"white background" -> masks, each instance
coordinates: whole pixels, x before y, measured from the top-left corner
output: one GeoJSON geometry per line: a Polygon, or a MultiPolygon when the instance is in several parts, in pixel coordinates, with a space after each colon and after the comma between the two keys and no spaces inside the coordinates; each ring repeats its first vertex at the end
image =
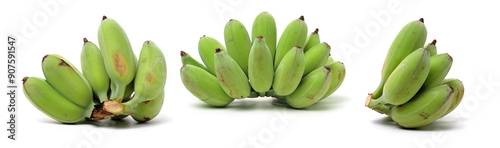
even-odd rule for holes
{"type": "MultiPolygon", "coordinates": [[[[130,118],[123,121],[111,121],[89,122],[73,125],[61,124],[45,115],[32,106],[23,94],[19,94],[17,105],[18,113],[17,141],[7,140],[5,131],[7,124],[3,122],[0,147],[22,146],[65,147],[161,147],[310,147],[499,147],[500,127],[498,100],[500,89],[499,61],[500,22],[498,4],[479,2],[390,0],[374,1],[271,1],[214,0],[184,1],[143,1],[136,3],[128,3],[120,1],[66,1],[43,0],[37,1],[3,1],[0,7],[1,14],[2,46],[6,46],[6,35],[10,33],[16,34],[20,40],[18,71],[18,81],[25,76],[43,77],[40,62],[45,54],[58,53],[76,65],[81,65],[79,60],[83,36],[97,44],[97,30],[103,14],[118,21],[127,32],[135,53],[139,55],[142,42],[152,40],[164,51],[168,65],[168,76],[165,103],[159,116],[146,124],[138,124],[130,118]],[[200,61],[196,45],[202,35],[214,37],[223,43],[223,27],[230,18],[239,19],[250,32],[254,16],[263,11],[269,11],[275,18],[279,35],[290,21],[304,14],[310,33],[317,27],[322,41],[329,43],[332,47],[331,53],[334,59],[346,63],[347,75],[343,84],[332,96],[304,110],[297,110],[273,104],[273,98],[248,99],[234,102],[226,108],[210,108],[188,92],[180,81],[180,50],[184,50],[200,61]],[[448,53],[455,59],[448,78],[459,78],[465,85],[465,96],[462,103],[454,112],[430,125],[414,130],[400,129],[388,118],[365,107],[365,96],[377,87],[380,79],[380,72],[387,51],[395,36],[405,24],[421,17],[425,19],[428,35],[427,42],[437,38],[438,53],[448,53]],[[24,33],[30,24],[32,30],[24,33]]],[[[8,100],[5,94],[0,104],[0,122],[8,119],[6,108],[8,100]]],[[[6,61],[6,50],[2,50],[2,61],[6,61]]],[[[6,70],[6,64],[0,64],[0,69],[6,70]]],[[[1,77],[3,85],[6,81],[5,75],[1,77]]],[[[1,92],[6,92],[5,85],[1,92]]]]}

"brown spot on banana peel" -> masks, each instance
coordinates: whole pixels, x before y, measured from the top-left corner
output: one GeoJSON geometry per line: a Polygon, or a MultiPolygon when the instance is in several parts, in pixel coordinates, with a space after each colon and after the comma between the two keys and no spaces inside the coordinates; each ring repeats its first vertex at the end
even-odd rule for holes
{"type": "Polygon", "coordinates": [[[48,58],[48,54],[46,55],[42,58],[42,64],[46,58],[47,56],[48,58]]]}
{"type": "Polygon", "coordinates": [[[113,56],[114,64],[115,62],[114,66],[114,70],[115,70],[120,74],[118,75],[123,76],[127,70],[126,64],[124,63],[126,62],[122,55],[118,53],[115,53],[113,56]]]}
{"type": "Polygon", "coordinates": [[[143,102],[146,103],[144,104],[148,104],[151,100],[148,100],[143,102]]]}
{"type": "Polygon", "coordinates": [[[420,116],[425,120],[428,119],[429,115],[429,114],[424,112],[420,112],[419,115],[420,116]]]}
{"type": "Polygon", "coordinates": [[[59,59],[62,61],[57,65],[62,66],[66,66],[72,68],[69,64],[62,59],[59,59]]]}
{"type": "Polygon", "coordinates": [[[146,78],[147,82],[152,83],[154,83],[152,82],[156,79],[154,79],[155,77],[150,73],[149,72],[146,76],[146,78]]]}

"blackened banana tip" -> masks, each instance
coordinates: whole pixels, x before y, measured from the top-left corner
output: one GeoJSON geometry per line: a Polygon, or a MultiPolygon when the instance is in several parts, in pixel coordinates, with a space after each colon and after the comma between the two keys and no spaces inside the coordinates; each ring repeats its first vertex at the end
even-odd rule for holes
{"type": "Polygon", "coordinates": [[[104,15],[103,14],[102,21],[103,21],[107,19],[108,18],[104,15]]]}
{"type": "Polygon", "coordinates": [[[29,77],[24,77],[22,80],[23,84],[26,82],[29,77]]]}
{"type": "Polygon", "coordinates": [[[84,43],[85,43],[89,42],[85,36],[83,39],[84,43]]]}
{"type": "Polygon", "coordinates": [[[424,23],[424,19],[422,18],[420,18],[419,21],[423,23],[424,23]]]}
{"type": "Polygon", "coordinates": [[[318,34],[319,30],[317,27],[313,33],[314,34],[318,34]]]}
{"type": "Polygon", "coordinates": [[[431,43],[431,45],[436,45],[437,42],[435,38],[431,43]]]}
{"type": "Polygon", "coordinates": [[[299,18],[300,20],[305,21],[304,16],[302,14],[299,18]]]}
{"type": "Polygon", "coordinates": [[[216,52],[214,53],[218,53],[222,51],[220,48],[216,48],[216,52]]]}
{"type": "Polygon", "coordinates": [[[184,57],[188,54],[186,52],[182,51],[181,52],[181,57],[184,57]]]}

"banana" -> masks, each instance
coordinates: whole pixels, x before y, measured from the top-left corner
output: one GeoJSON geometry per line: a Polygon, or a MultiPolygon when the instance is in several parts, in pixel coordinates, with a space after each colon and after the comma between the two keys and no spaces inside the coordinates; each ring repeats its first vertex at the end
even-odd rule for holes
{"type": "Polygon", "coordinates": [[[183,65],[189,64],[192,65],[199,67],[203,69],[206,69],[208,72],[208,70],[204,65],[197,61],[193,58],[187,53],[183,51],[181,51],[181,60],[183,65]]]}
{"type": "Polygon", "coordinates": [[[143,123],[141,122],[146,122],[156,117],[159,113],[162,108],[164,99],[164,91],[162,91],[161,94],[150,100],[142,102],[138,105],[131,111],[132,113],[131,115],[134,120],[143,123]]]}
{"type": "Polygon", "coordinates": [[[308,74],[310,72],[322,66],[324,66],[325,63],[328,59],[330,52],[330,47],[326,42],[318,44],[317,45],[311,48],[311,49],[304,53],[305,59],[305,69],[303,75],[304,76],[308,74]]]}
{"type": "Polygon", "coordinates": [[[320,38],[318,33],[319,31],[318,27],[317,29],[316,27],[315,31],[310,34],[309,35],[306,40],[306,44],[304,48],[304,52],[306,52],[310,49],[318,44],[320,44],[320,38]]]}
{"type": "Polygon", "coordinates": [[[215,39],[211,37],[208,37],[205,36],[201,37],[198,44],[198,48],[199,54],[203,62],[211,74],[215,75],[214,62],[214,53],[215,53],[217,48],[218,48],[222,50],[226,50],[226,49],[220,42],[215,39]]]}
{"type": "Polygon", "coordinates": [[[255,91],[261,95],[265,95],[265,94],[270,88],[272,84],[274,75],[274,71],[272,63],[273,63],[272,56],[270,51],[266,44],[266,41],[263,36],[258,36],[254,41],[250,52],[248,64],[248,76],[250,84],[255,91]]]}
{"type": "Polygon", "coordinates": [[[304,77],[295,91],[286,97],[286,101],[291,107],[296,108],[304,108],[309,106],[315,103],[321,99],[326,93],[331,82],[331,72],[329,67],[323,66],[324,67],[318,68],[304,77]]]}
{"type": "Polygon", "coordinates": [[[81,64],[82,72],[86,79],[89,83],[93,91],[98,97],[101,103],[109,99],[107,95],[109,88],[109,82],[110,80],[106,72],[106,71],[101,53],[98,47],[94,43],[90,42],[84,37],[84,43],[81,54],[81,64]]]}
{"type": "Polygon", "coordinates": [[[58,92],[64,97],[70,100],[76,104],[82,107],[89,107],[93,102],[93,94],[92,89],[89,83],[80,71],[68,61],[62,57],[58,55],[54,54],[50,54],[43,57],[42,64],[42,69],[47,82],[58,92]]]}
{"type": "Polygon", "coordinates": [[[431,88],[438,85],[446,76],[451,68],[453,61],[453,59],[449,54],[445,53],[443,54],[439,54],[431,57],[430,60],[430,70],[428,75],[421,89],[425,90],[426,89],[431,88]]]}
{"type": "MultiPolygon", "coordinates": [[[[167,77],[167,68],[165,59],[163,54],[159,47],[152,41],[146,41],[144,43],[139,57],[137,73],[134,80],[134,86],[135,96],[129,101],[122,104],[125,106],[125,111],[134,108],[142,102],[150,100],[155,98],[163,93],[163,92],[167,77]]],[[[112,110],[109,112],[116,113],[112,110]]]]}
{"type": "Polygon", "coordinates": [[[222,88],[219,83],[216,77],[211,74],[207,71],[199,67],[187,64],[182,67],[180,71],[181,79],[185,87],[194,95],[202,101],[212,106],[218,107],[222,107],[227,105],[233,101],[234,99],[227,95],[222,88]]]}
{"type": "Polygon", "coordinates": [[[276,95],[281,96],[285,96],[290,94],[295,91],[300,82],[304,72],[305,66],[305,59],[303,51],[301,47],[296,46],[289,51],[283,58],[279,65],[275,71],[274,79],[272,87],[276,95]]]}
{"type": "Polygon", "coordinates": [[[431,43],[427,44],[424,48],[426,48],[430,53],[430,55],[431,57],[437,54],[436,42],[438,42],[434,39],[431,43]]]}
{"type": "Polygon", "coordinates": [[[442,85],[447,84],[451,86],[453,88],[454,92],[452,102],[450,106],[446,112],[443,116],[447,115],[448,114],[452,111],[458,106],[462,99],[464,95],[464,86],[462,82],[460,80],[456,79],[445,79],[439,84],[442,85]]]}
{"type": "Polygon", "coordinates": [[[224,29],[224,34],[225,44],[227,49],[227,53],[234,59],[245,73],[246,74],[248,74],[248,63],[249,55],[251,47],[252,46],[250,37],[245,27],[240,21],[233,19],[231,19],[226,25],[224,29]]]}
{"type": "Polygon", "coordinates": [[[301,17],[289,23],[283,32],[279,40],[277,45],[275,58],[274,65],[274,69],[276,70],[280,64],[283,58],[288,52],[290,50],[295,46],[304,47],[307,36],[307,25],[304,20],[304,19],[303,15],[301,17]]]}
{"type": "Polygon", "coordinates": [[[266,12],[261,12],[255,19],[253,23],[252,30],[252,38],[250,39],[255,39],[251,42],[254,43],[256,38],[259,36],[261,36],[265,38],[268,49],[269,48],[272,58],[273,61],[270,63],[273,63],[276,50],[277,32],[275,20],[273,16],[270,13],[266,12]]]}
{"type": "Polygon", "coordinates": [[[60,122],[67,123],[75,123],[84,120],[85,117],[89,117],[92,105],[90,103],[86,106],[82,106],[70,99],[63,96],[45,81],[44,79],[36,77],[23,77],[23,90],[26,97],[33,105],[45,114],[50,117],[60,122]]]}
{"type": "Polygon", "coordinates": [[[116,100],[117,102],[121,102],[123,98],[126,87],[133,79],[135,75],[136,71],[136,57],[133,51],[128,38],[125,32],[121,26],[113,19],[108,19],[105,15],[98,29],[98,36],[99,44],[100,48],[107,74],[116,87],[116,91],[112,93],[112,100],[116,100]]]}
{"type": "Polygon", "coordinates": [[[418,20],[410,22],[405,26],[402,29],[398,34],[392,43],[390,47],[384,63],[384,66],[382,70],[382,74],[381,81],[377,89],[372,93],[372,98],[376,99],[382,96],[383,89],[387,79],[401,62],[406,57],[411,53],[417,49],[423,47],[427,36],[427,31],[422,18],[418,20]]]}
{"type": "Polygon", "coordinates": [[[250,85],[248,79],[243,70],[238,64],[227,52],[220,49],[216,49],[216,53],[214,55],[214,64],[216,71],[216,75],[219,82],[222,88],[227,94],[233,98],[240,99],[247,98],[250,94],[250,89],[251,91],[250,85]]]}
{"type": "MultiPolygon", "coordinates": [[[[345,77],[345,73],[346,73],[344,64],[341,62],[340,62],[336,61],[338,62],[333,62],[326,65],[331,71],[331,82],[325,94],[321,99],[323,99],[329,96],[335,92],[340,86],[342,84],[345,77]]],[[[331,58],[332,57],[328,58],[331,59],[331,58]]]]}
{"type": "Polygon", "coordinates": [[[399,105],[403,104],[410,100],[418,91],[421,87],[425,81],[428,75],[430,67],[430,60],[429,53],[426,49],[420,48],[413,52],[404,59],[393,72],[387,80],[384,86],[383,93],[381,97],[370,102],[369,103],[369,107],[373,108],[373,107],[386,104],[399,105]]]}
{"type": "Polygon", "coordinates": [[[391,116],[392,120],[402,127],[407,128],[415,128],[423,126],[428,124],[436,120],[446,113],[452,102],[454,92],[453,88],[449,85],[445,84],[420,92],[410,101],[402,105],[392,107],[391,112],[391,116]]]}

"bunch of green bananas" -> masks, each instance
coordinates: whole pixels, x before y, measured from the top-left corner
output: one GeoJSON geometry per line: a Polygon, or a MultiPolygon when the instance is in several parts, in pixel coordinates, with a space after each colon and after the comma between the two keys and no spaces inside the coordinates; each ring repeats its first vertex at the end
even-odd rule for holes
{"type": "Polygon", "coordinates": [[[270,96],[284,99],[292,108],[305,108],[332,94],[341,84],[345,76],[345,68],[343,63],[334,61],[330,56],[330,46],[319,41],[318,28],[308,36],[307,31],[307,26],[302,16],[288,24],[277,44],[276,25],[273,16],[266,12],[262,12],[255,19],[253,24],[251,38],[245,27],[240,21],[232,19],[227,23],[224,29],[225,46],[213,38],[204,36],[200,38],[198,45],[199,54],[205,66],[181,50],[183,66],[180,71],[182,81],[185,87],[194,95],[207,104],[218,107],[226,106],[235,99],[252,98],[260,96],[270,96]]]}
{"type": "Polygon", "coordinates": [[[58,121],[65,123],[75,123],[85,119],[96,120],[101,120],[110,117],[114,119],[121,119],[129,115],[135,120],[141,122],[146,122],[157,116],[160,111],[163,104],[164,94],[164,88],[166,80],[166,62],[162,51],[151,41],[144,42],[138,61],[133,52],[127,36],[125,32],[119,24],[113,19],[109,19],[104,16],[98,32],[99,47],[85,39],[81,53],[81,63],[82,73],[67,60],[60,56],[55,54],[50,54],[45,56],[42,61],[42,67],[45,79],[34,77],[25,77],[23,80],[23,88],[25,95],[34,106],[50,117],[58,121]]]}
{"type": "Polygon", "coordinates": [[[381,113],[389,115],[393,121],[402,127],[407,128],[417,128],[428,124],[446,115],[456,108],[461,101],[464,94],[464,86],[460,80],[456,79],[444,79],[451,68],[453,60],[451,56],[447,53],[437,54],[436,39],[424,47],[424,45],[427,35],[427,31],[423,19],[409,22],[399,33],[392,44],[387,55],[382,71],[382,79],[379,86],[375,92],[368,95],[365,105],[370,108],[381,113]]]}

